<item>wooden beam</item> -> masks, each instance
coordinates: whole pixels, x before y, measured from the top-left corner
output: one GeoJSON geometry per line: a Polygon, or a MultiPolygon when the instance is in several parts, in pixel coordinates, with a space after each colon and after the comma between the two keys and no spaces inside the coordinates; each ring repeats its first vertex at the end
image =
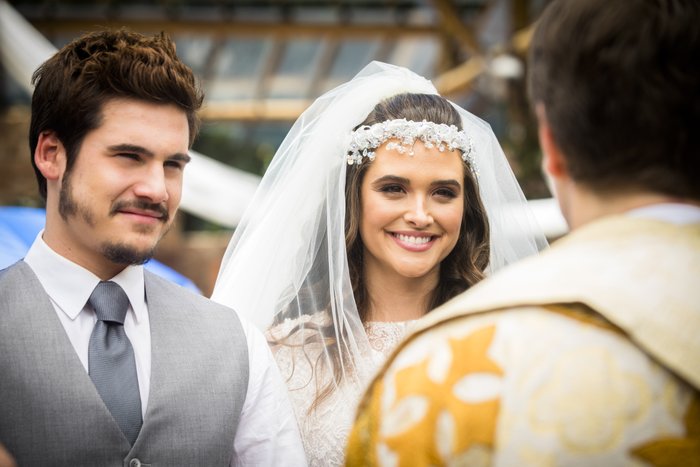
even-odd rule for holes
{"type": "Polygon", "coordinates": [[[464,48],[470,55],[477,55],[481,54],[481,48],[474,34],[460,19],[458,11],[450,0],[432,0],[432,3],[438,13],[442,28],[459,43],[460,47],[464,48]]]}
{"type": "Polygon", "coordinates": [[[322,49],[320,55],[317,66],[312,75],[310,80],[310,84],[306,92],[306,98],[314,98],[322,93],[320,87],[323,80],[328,74],[338,53],[339,45],[339,41],[334,38],[327,38],[326,40],[322,40],[321,45],[322,49]]]}
{"type": "Polygon", "coordinates": [[[423,25],[399,25],[395,24],[377,25],[349,24],[314,24],[264,23],[229,21],[225,22],[169,20],[142,20],[134,19],[112,20],[88,19],[57,20],[31,20],[32,24],[47,37],[64,34],[71,34],[101,28],[119,28],[123,27],[140,32],[156,32],[165,31],[171,34],[198,34],[210,36],[265,37],[273,36],[283,38],[311,37],[324,36],[335,38],[345,38],[354,37],[365,38],[369,36],[415,37],[435,36],[440,33],[436,27],[423,25]]]}
{"type": "Polygon", "coordinates": [[[255,85],[254,98],[258,101],[266,97],[272,83],[272,80],[278,68],[286,49],[286,42],[279,39],[280,38],[275,38],[272,42],[272,44],[263,60],[259,76],[255,85]]]}
{"type": "Polygon", "coordinates": [[[297,119],[305,109],[311,105],[312,101],[307,99],[264,99],[260,100],[247,100],[224,102],[219,101],[206,103],[200,112],[200,117],[205,121],[217,120],[256,121],[293,121],[297,119]]]}
{"type": "MultiPolygon", "coordinates": [[[[456,67],[449,70],[436,77],[433,81],[439,93],[445,95],[455,94],[469,88],[473,80],[486,70],[487,65],[484,59],[480,56],[476,56],[469,59],[456,67]]],[[[519,53],[524,53],[528,48],[534,32],[535,25],[534,23],[529,26],[518,31],[511,37],[511,45],[514,50],[519,53]]]]}
{"type": "Polygon", "coordinates": [[[535,27],[534,23],[518,31],[512,36],[511,43],[514,50],[519,53],[524,53],[528,49],[532,39],[534,33],[535,27]]]}
{"type": "Polygon", "coordinates": [[[486,70],[486,64],[483,58],[478,55],[469,59],[463,63],[441,74],[433,80],[439,93],[446,96],[458,93],[471,87],[473,80],[486,70]]]}

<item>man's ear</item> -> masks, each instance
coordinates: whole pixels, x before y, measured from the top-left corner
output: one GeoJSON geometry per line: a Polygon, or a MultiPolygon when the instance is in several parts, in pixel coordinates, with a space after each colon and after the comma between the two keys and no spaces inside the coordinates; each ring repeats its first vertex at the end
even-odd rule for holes
{"type": "Polygon", "coordinates": [[[538,133],[540,144],[543,154],[543,158],[542,165],[544,170],[552,177],[557,178],[568,175],[568,171],[566,166],[566,162],[561,150],[554,139],[546,114],[544,104],[540,102],[535,107],[538,123],[538,133]]]}
{"type": "Polygon", "coordinates": [[[40,133],[34,155],[34,160],[38,169],[47,180],[58,180],[64,172],[66,164],[65,149],[62,143],[53,131],[45,131],[40,133]]]}

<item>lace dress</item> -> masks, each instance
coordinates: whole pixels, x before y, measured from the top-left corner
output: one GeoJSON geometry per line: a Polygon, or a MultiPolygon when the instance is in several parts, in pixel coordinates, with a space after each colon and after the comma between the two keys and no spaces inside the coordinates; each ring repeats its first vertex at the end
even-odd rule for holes
{"type": "MultiPolygon", "coordinates": [[[[312,373],[312,365],[314,353],[320,352],[320,348],[312,349],[307,346],[304,353],[299,347],[281,345],[273,347],[273,353],[283,376],[286,380],[301,433],[309,466],[343,466],[346,443],[356,412],[356,408],[365,386],[343,384],[316,407],[310,410],[316,396],[316,385],[312,373]]],[[[405,336],[413,320],[403,322],[371,322],[365,324],[372,355],[371,372],[376,371],[378,366],[385,361],[389,354],[405,336]]]]}

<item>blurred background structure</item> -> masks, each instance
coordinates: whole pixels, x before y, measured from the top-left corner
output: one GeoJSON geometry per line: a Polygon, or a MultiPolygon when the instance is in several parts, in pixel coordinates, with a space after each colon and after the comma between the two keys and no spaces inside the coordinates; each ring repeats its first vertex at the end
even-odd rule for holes
{"type": "Polygon", "coordinates": [[[27,138],[32,71],[53,51],[89,29],[123,27],[145,33],[167,32],[175,39],[179,56],[192,67],[199,78],[206,93],[201,134],[194,147],[196,157],[186,172],[182,209],[176,226],[159,247],[156,258],[192,279],[206,296],[210,293],[225,246],[258,181],[292,123],[317,96],[351,78],[373,59],[407,67],[432,80],[441,93],[491,124],[541,224],[551,239],[565,234],[565,226],[540,173],[536,125],[528,106],[525,83],[526,54],[532,27],[547,0],[24,0],[0,0],[0,206],[41,206],[30,162],[27,138]]]}

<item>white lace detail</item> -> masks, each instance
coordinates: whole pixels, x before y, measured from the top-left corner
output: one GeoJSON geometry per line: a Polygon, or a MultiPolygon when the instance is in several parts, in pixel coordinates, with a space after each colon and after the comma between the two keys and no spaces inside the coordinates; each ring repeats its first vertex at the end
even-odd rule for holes
{"type": "Polygon", "coordinates": [[[372,350],[378,352],[383,357],[382,361],[389,356],[388,354],[393,350],[406,335],[408,329],[416,320],[411,321],[395,322],[371,322],[365,323],[365,329],[372,350]]]}
{"type": "MultiPolygon", "coordinates": [[[[302,336],[295,336],[289,345],[273,345],[273,352],[278,365],[289,389],[292,402],[300,429],[309,466],[343,466],[345,447],[354,418],[357,405],[364,388],[351,384],[343,384],[317,407],[308,411],[316,397],[316,382],[312,375],[313,365],[317,357],[324,354],[320,344],[300,346],[294,346],[301,341],[302,336]]],[[[406,322],[376,322],[366,323],[365,327],[372,350],[373,370],[377,368],[405,336],[410,326],[414,321],[406,322]]],[[[287,322],[269,331],[267,335],[283,336],[294,327],[294,323],[287,322]]],[[[305,330],[306,337],[310,331],[305,330]]]]}

